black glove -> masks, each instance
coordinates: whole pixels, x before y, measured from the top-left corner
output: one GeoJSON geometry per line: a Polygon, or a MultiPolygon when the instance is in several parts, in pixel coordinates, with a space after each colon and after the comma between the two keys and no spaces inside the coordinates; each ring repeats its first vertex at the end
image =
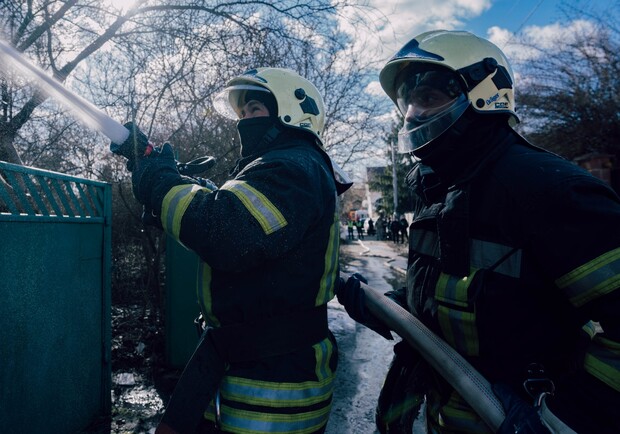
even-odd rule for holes
{"type": "Polygon", "coordinates": [[[353,273],[345,282],[343,278],[340,278],[340,284],[336,294],[339,302],[345,307],[345,309],[351,318],[358,322],[364,322],[367,318],[367,314],[365,306],[365,296],[364,292],[361,288],[360,281],[366,284],[368,283],[367,279],[358,273],[353,273]]]}
{"type": "Polygon", "coordinates": [[[160,210],[162,201],[165,195],[173,186],[186,183],[178,172],[176,160],[175,160],[172,147],[169,143],[165,143],[160,149],[154,149],[148,157],[140,158],[136,159],[136,166],[132,173],[132,183],[134,195],[138,201],[146,207],[145,212],[153,211],[156,213],[160,210]]]}
{"type": "Polygon", "coordinates": [[[401,287],[401,288],[394,290],[389,291],[384,294],[385,295],[389,298],[395,302],[400,306],[408,310],[407,300],[406,293],[406,287],[401,287]]]}
{"type": "Polygon", "coordinates": [[[549,430],[543,426],[540,417],[539,408],[533,406],[529,404],[516,394],[516,392],[508,385],[501,383],[497,383],[492,386],[493,391],[500,401],[506,413],[506,417],[496,433],[503,434],[549,434],[549,430]]]}
{"type": "Polygon", "coordinates": [[[354,273],[345,281],[340,277],[340,284],[337,291],[337,296],[338,300],[345,308],[350,317],[356,321],[366,326],[379,334],[389,340],[393,339],[389,328],[379,321],[374,318],[367,310],[365,304],[365,293],[361,287],[360,282],[367,284],[367,280],[359,273],[354,273]]]}
{"type": "Polygon", "coordinates": [[[136,165],[137,160],[144,158],[146,156],[152,151],[153,147],[144,133],[132,122],[128,122],[123,125],[128,129],[130,133],[127,139],[121,144],[117,144],[113,142],[110,145],[111,152],[124,157],[128,159],[126,167],[131,173],[136,165]]]}

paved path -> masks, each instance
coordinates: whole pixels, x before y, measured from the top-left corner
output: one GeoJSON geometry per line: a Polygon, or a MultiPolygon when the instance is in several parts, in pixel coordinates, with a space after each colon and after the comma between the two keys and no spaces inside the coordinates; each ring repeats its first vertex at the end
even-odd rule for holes
{"type": "MultiPolygon", "coordinates": [[[[369,434],[376,433],[374,419],[375,409],[378,396],[393,355],[393,344],[401,339],[395,335],[395,340],[389,341],[362,325],[350,319],[343,306],[335,299],[328,303],[329,325],[338,342],[339,358],[332,411],[325,434],[369,434]]],[[[373,287],[386,291],[404,284],[404,269],[407,260],[400,255],[401,248],[388,241],[364,240],[345,241],[341,242],[341,270],[346,274],[361,272],[373,287]]]]}

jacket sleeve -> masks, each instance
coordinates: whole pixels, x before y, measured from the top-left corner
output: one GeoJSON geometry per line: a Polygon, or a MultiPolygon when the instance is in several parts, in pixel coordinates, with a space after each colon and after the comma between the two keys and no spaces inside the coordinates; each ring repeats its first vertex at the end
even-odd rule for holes
{"type": "Polygon", "coordinates": [[[620,425],[614,409],[620,408],[620,199],[606,183],[588,175],[575,172],[551,186],[553,191],[539,192],[546,198],[539,212],[538,227],[535,231],[533,250],[538,252],[539,260],[562,295],[568,299],[583,322],[588,337],[581,367],[572,379],[566,379],[549,407],[566,418],[588,407],[598,420],[605,420],[605,413],[608,418],[603,426],[614,419],[613,426],[620,425]]]}
{"type": "Polygon", "coordinates": [[[184,245],[193,250],[212,267],[230,271],[242,271],[267,260],[281,256],[297,245],[308,231],[330,208],[333,214],[335,198],[329,195],[327,171],[316,161],[309,158],[292,161],[288,157],[272,157],[257,160],[244,169],[236,178],[227,182],[216,191],[196,186],[182,185],[173,187],[164,198],[162,206],[162,224],[165,230],[184,245]]]}

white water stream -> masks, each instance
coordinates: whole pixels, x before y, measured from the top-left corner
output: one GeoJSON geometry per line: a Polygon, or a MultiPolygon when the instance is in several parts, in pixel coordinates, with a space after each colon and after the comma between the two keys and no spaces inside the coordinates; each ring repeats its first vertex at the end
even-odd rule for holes
{"type": "Polygon", "coordinates": [[[123,143],[129,135],[129,131],[120,123],[109,116],[90,102],[69,90],[48,74],[25,58],[7,42],[0,39],[0,72],[10,79],[11,73],[17,73],[34,81],[39,89],[71,111],[75,117],[87,126],[102,133],[115,143],[123,143]]]}

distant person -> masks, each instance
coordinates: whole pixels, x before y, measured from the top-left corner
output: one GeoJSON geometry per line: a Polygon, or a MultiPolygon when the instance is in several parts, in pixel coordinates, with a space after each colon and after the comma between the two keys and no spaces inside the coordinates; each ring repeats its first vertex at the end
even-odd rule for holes
{"type": "Polygon", "coordinates": [[[374,222],[372,218],[369,218],[368,223],[368,228],[367,232],[369,236],[371,236],[375,235],[374,222]]]}
{"type": "Polygon", "coordinates": [[[393,242],[395,243],[399,243],[399,240],[401,232],[401,226],[399,221],[396,217],[391,221],[390,226],[390,228],[393,242]]]}
{"type": "Polygon", "coordinates": [[[376,227],[376,237],[374,237],[378,240],[384,240],[385,238],[385,231],[386,223],[383,217],[384,216],[379,216],[379,217],[376,222],[375,229],[376,227]]]}
{"type": "Polygon", "coordinates": [[[356,223],[357,232],[358,236],[358,239],[363,240],[364,238],[364,221],[360,219],[356,223]]]}
{"type": "MultiPolygon", "coordinates": [[[[610,186],[573,163],[529,143],[516,130],[514,74],[504,53],[493,43],[468,32],[439,30],[423,33],[405,44],[386,64],[380,74],[380,84],[401,112],[405,122],[398,136],[399,151],[416,157],[407,181],[414,198],[408,257],[407,287],[390,295],[470,362],[490,382],[507,415],[498,433],[620,433],[620,199],[610,186]]],[[[379,401],[377,421],[379,432],[411,432],[413,420],[424,401],[427,430],[433,433],[489,433],[490,429],[466,401],[412,348],[399,346],[379,401]]],[[[354,295],[339,301],[351,310],[363,305],[363,294],[350,278],[346,286],[354,295]]],[[[367,320],[365,310],[353,314],[363,322],[367,320]]]]}
{"type": "Polygon", "coordinates": [[[405,217],[404,214],[399,221],[400,225],[400,235],[401,243],[403,243],[408,240],[408,222],[405,217]]]}
{"type": "Polygon", "coordinates": [[[354,240],[354,224],[353,220],[349,219],[347,222],[348,236],[348,240],[354,240]]]}

